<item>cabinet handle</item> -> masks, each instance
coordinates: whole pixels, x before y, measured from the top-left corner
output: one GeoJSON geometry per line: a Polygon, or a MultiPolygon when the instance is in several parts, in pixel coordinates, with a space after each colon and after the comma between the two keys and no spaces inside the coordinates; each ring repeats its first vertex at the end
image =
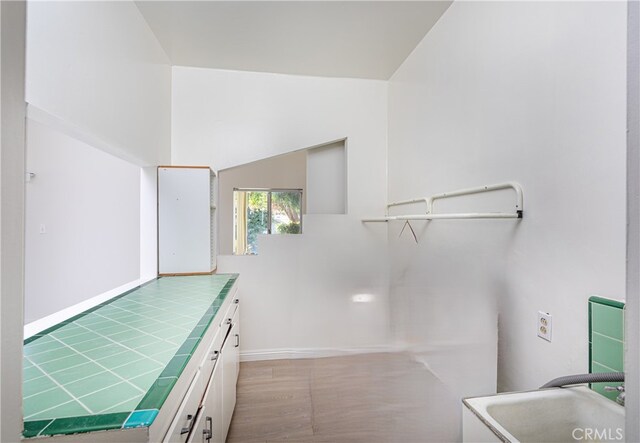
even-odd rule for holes
{"type": "Polygon", "coordinates": [[[236,343],[234,347],[239,347],[239,334],[235,334],[236,342],[236,343]]]}
{"type": "Polygon", "coordinates": [[[218,359],[219,355],[219,351],[216,350],[211,353],[211,357],[210,360],[212,361],[216,361],[218,359]]]}
{"type": "Polygon", "coordinates": [[[194,419],[193,421],[194,416],[190,414],[188,415],[187,416],[188,426],[182,428],[180,433],[181,435],[190,433],[192,429],[194,424],[194,419]]]}
{"type": "Polygon", "coordinates": [[[203,430],[203,439],[207,441],[210,441],[213,435],[212,422],[212,417],[208,416],[207,415],[206,420],[206,421],[208,428],[203,430]]]}

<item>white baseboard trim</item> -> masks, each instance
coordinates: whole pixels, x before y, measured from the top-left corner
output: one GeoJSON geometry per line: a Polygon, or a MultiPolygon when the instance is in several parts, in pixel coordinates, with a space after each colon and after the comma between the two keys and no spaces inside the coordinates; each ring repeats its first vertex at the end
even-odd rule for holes
{"type": "Polygon", "coordinates": [[[26,339],[57,324],[70,318],[102,303],[114,297],[154,279],[155,277],[140,279],[128,283],[98,295],[79,303],[66,308],[47,316],[27,324],[24,327],[24,338],[26,339]]]}
{"type": "Polygon", "coordinates": [[[317,358],[343,356],[372,353],[398,352],[403,350],[402,346],[392,345],[375,346],[356,348],[285,348],[241,351],[240,356],[240,361],[244,362],[286,359],[294,359],[317,358]]]}

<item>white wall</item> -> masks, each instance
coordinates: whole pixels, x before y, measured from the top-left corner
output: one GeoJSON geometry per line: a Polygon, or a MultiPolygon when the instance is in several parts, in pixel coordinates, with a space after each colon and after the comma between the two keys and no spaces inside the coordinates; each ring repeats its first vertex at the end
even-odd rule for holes
{"type": "Polygon", "coordinates": [[[26,219],[25,319],[26,323],[39,319],[114,288],[138,279],[140,275],[140,168],[97,149],[35,121],[29,119],[27,127],[27,170],[36,175],[26,186],[26,219]]]}
{"type": "Polygon", "coordinates": [[[22,430],[22,358],[22,331],[24,256],[24,181],[25,139],[24,64],[26,5],[24,1],[0,2],[0,150],[0,357],[0,442],[19,442],[22,430]]]}
{"type": "Polygon", "coordinates": [[[346,151],[345,140],[324,146],[308,150],[306,167],[310,170],[307,176],[307,193],[310,204],[305,211],[310,214],[345,214],[347,206],[347,195],[346,182],[347,178],[346,151]]]}
{"type": "Polygon", "coordinates": [[[627,257],[625,331],[626,341],[625,368],[626,377],[625,386],[626,391],[625,414],[626,419],[625,436],[628,441],[640,441],[640,293],[640,4],[630,0],[627,4],[628,11],[627,26],[627,124],[628,131],[627,144],[627,257]]]}
{"type": "MultiPolygon", "coordinates": [[[[397,332],[421,350],[490,340],[492,324],[491,307],[497,303],[499,315],[499,390],[532,389],[557,376],[588,371],[587,300],[591,294],[623,299],[625,288],[625,89],[626,5],[622,2],[455,2],[394,75],[389,87],[389,200],[410,198],[456,189],[511,180],[521,182],[525,193],[525,213],[523,221],[434,221],[416,225],[420,244],[397,238],[400,224],[389,225],[393,267],[391,281],[396,319],[406,319],[406,327],[397,332]],[[536,338],[536,313],[539,309],[553,314],[553,343],[536,338]]],[[[512,197],[503,192],[481,198],[459,199],[439,208],[500,210],[506,208],[512,197]]],[[[476,370],[471,359],[467,372],[476,370]]],[[[436,364],[444,374],[448,366],[436,364]]]]}
{"type": "Polygon", "coordinates": [[[72,125],[101,139],[112,153],[141,166],[155,165],[168,162],[170,155],[170,106],[171,74],[169,60],[133,1],[77,2],[47,1],[33,1],[28,3],[27,90],[27,102],[72,125]]]}
{"type": "MultiPolygon", "coordinates": [[[[171,70],[168,59],[134,2],[35,2],[28,3],[26,98],[29,103],[29,119],[35,129],[27,148],[29,155],[28,167],[37,174],[29,191],[29,206],[26,213],[28,244],[27,257],[27,323],[74,303],[81,303],[60,314],[65,316],[88,307],[87,303],[98,301],[156,275],[156,200],[155,165],[170,162],[171,70]],[[69,190],[75,199],[62,199],[62,190],[69,190]],[[36,192],[30,192],[38,186],[38,178],[48,182],[36,192]],[[41,223],[48,227],[48,234],[38,234],[41,223]],[[51,226],[64,221],[63,229],[50,230],[51,226]],[[45,177],[35,169],[46,170],[45,177]]],[[[59,320],[56,316],[29,326],[31,332],[59,320]]]]}
{"type": "Polygon", "coordinates": [[[309,215],[305,217],[303,235],[261,237],[259,256],[219,256],[217,272],[240,272],[243,299],[241,347],[245,358],[261,358],[287,355],[291,352],[334,353],[349,349],[385,346],[389,343],[386,231],[365,226],[360,221],[361,216],[382,213],[386,200],[386,154],[387,84],[382,81],[334,79],[175,67],[173,71],[172,160],[174,164],[209,165],[218,170],[348,137],[348,215],[309,215]],[[353,303],[352,296],[359,293],[373,294],[373,302],[353,303]]]}

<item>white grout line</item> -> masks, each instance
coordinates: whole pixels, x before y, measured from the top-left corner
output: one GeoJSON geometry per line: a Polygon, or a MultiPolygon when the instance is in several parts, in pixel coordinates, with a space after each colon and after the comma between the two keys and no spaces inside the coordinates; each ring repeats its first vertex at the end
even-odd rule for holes
{"type": "MultiPolygon", "coordinates": [[[[106,339],[120,346],[126,350],[130,351],[142,356],[143,357],[153,361],[161,365],[166,364],[154,359],[139,352],[134,349],[127,346],[120,342],[116,341],[111,338],[107,336],[102,335],[96,332],[96,334],[100,335],[106,339]]],[[[101,364],[99,362],[92,359],[84,354],[81,354],[84,356],[88,359],[99,365],[101,364]]]]}
{"type": "MultiPolygon", "coordinates": [[[[101,337],[97,337],[99,338],[93,338],[75,343],[71,344],[74,346],[84,343],[88,342],[86,341],[96,340],[101,337]]],[[[44,351],[36,353],[30,354],[29,353],[29,357],[31,357],[39,355],[48,351],[44,351]]],[[[111,343],[108,344],[103,346],[90,348],[92,349],[91,350],[101,349],[102,348],[111,345],[111,343]]],[[[61,346],[61,348],[56,348],[50,350],[60,349],[62,348],[61,346]]],[[[65,340],[63,339],[57,339],[60,340],[65,340]]]]}
{"type": "MultiPolygon", "coordinates": [[[[132,303],[135,303],[139,305],[147,307],[151,307],[155,310],[161,311],[172,315],[175,316],[175,315],[191,319],[191,317],[187,315],[175,313],[168,309],[165,309],[156,305],[151,306],[141,302],[134,300],[128,300],[132,303]]],[[[129,310],[119,306],[113,306],[116,308],[139,315],[143,316],[143,315],[129,310]]]]}
{"type": "MultiPolygon", "coordinates": [[[[136,398],[140,397],[140,395],[137,395],[117,404],[104,409],[103,410],[98,412],[98,414],[101,414],[108,410],[112,409],[130,401],[136,398]]],[[[133,378],[132,380],[148,374],[150,374],[158,370],[156,369],[149,371],[140,374],[133,378]]],[[[144,395],[146,394],[141,394],[144,395]]]]}
{"type": "MultiPolygon", "coordinates": [[[[80,401],[62,385],[59,383],[35,363],[27,357],[24,357],[40,370],[52,381],[60,388],[65,392],[74,400],[77,402],[91,414],[93,414],[93,411],[80,401]]],[[[69,402],[65,402],[51,408],[46,409],[45,411],[40,411],[37,413],[25,418],[27,418],[36,415],[42,412],[45,412],[58,406],[64,405],[69,402]]]]}
{"type": "MultiPolygon", "coordinates": [[[[53,387],[40,391],[34,394],[32,394],[28,396],[24,396],[23,399],[24,400],[28,399],[35,396],[52,390],[57,389],[57,386],[53,386],[53,387]]],[[[41,378],[43,377],[38,377],[41,378]]],[[[27,381],[26,383],[28,383],[27,381]]]]}
{"type": "Polygon", "coordinates": [[[47,428],[52,424],[55,419],[51,419],[51,421],[43,428],[41,430],[37,435],[38,436],[40,436],[45,430],[47,428]]]}
{"type": "MultiPolygon", "coordinates": [[[[129,398],[126,400],[110,407],[102,410],[97,413],[98,414],[102,414],[121,405],[125,404],[130,401],[139,398],[140,398],[145,395],[144,394],[140,395],[139,395],[129,398]]],[[[127,417],[127,419],[122,423],[124,424],[129,417],[127,417]]],[[[114,413],[117,413],[118,411],[114,411],[114,413]]],[[[121,412],[128,412],[126,411],[119,411],[121,412]]]]}
{"type": "MultiPolygon", "coordinates": [[[[33,417],[42,413],[47,412],[60,406],[63,406],[67,404],[75,402],[73,401],[75,400],[70,400],[65,402],[36,413],[26,417],[24,417],[23,421],[26,421],[33,417]]],[[[56,418],[44,418],[41,420],[50,420],[53,422],[56,418]]],[[[46,426],[48,426],[52,423],[48,423],[50,424],[46,426]]]]}
{"type": "Polygon", "coordinates": [[[134,385],[124,378],[115,373],[108,368],[96,361],[91,359],[85,355],[71,347],[71,346],[65,344],[65,346],[66,346],[88,359],[95,364],[101,367],[106,371],[110,373],[141,392],[143,392],[141,389],[134,385]]]}
{"type": "MultiPolygon", "coordinates": [[[[185,331],[188,329],[181,326],[177,326],[173,323],[168,322],[163,320],[158,320],[152,317],[145,317],[137,313],[121,307],[117,306],[117,308],[122,310],[122,311],[131,313],[132,314],[139,315],[147,320],[151,320],[162,324],[171,326],[173,328],[184,329],[185,331]]],[[[138,303],[144,306],[149,306],[151,305],[146,305],[142,303],[138,303]]],[[[154,308],[154,305],[150,307],[154,308]]]]}
{"type": "MultiPolygon", "coordinates": [[[[68,383],[73,383],[79,381],[84,380],[93,376],[98,375],[107,371],[100,370],[99,372],[91,373],[90,374],[80,378],[76,378],[71,382],[68,383]]],[[[70,367],[61,369],[57,371],[53,372],[48,373],[54,375],[58,373],[81,365],[88,364],[87,362],[76,365],[70,367]]],[[[140,358],[112,368],[112,369],[116,369],[125,365],[142,360],[142,358],[140,358]]],[[[45,377],[47,376],[43,374],[42,376],[27,380],[23,383],[28,383],[34,380],[45,377]]],[[[40,393],[39,391],[38,393],[29,396],[23,398],[25,399],[31,397],[40,393]]],[[[125,352],[125,351],[116,354],[112,354],[114,355],[108,357],[116,356],[125,352]]],[[[40,392],[45,392],[49,390],[54,389],[54,387],[40,392]]]]}
{"type": "MultiPolygon", "coordinates": [[[[166,341],[166,340],[162,338],[146,332],[140,329],[123,322],[121,322],[117,320],[110,320],[112,321],[125,326],[135,331],[152,337],[158,340],[162,341],[166,341]]],[[[171,326],[174,328],[177,326],[173,325],[171,326]]],[[[180,328],[183,329],[188,330],[184,328],[180,328]]],[[[161,323],[165,323],[167,322],[163,322],[161,323]]],[[[108,317],[103,317],[106,318],[108,317]]]]}
{"type": "Polygon", "coordinates": [[[622,372],[608,366],[601,363],[596,360],[593,360],[592,358],[592,362],[598,364],[598,365],[610,370],[610,372],[622,372]]]}
{"type": "Polygon", "coordinates": [[[613,340],[622,344],[624,344],[624,341],[598,332],[592,330],[592,333],[609,339],[613,340]]]}

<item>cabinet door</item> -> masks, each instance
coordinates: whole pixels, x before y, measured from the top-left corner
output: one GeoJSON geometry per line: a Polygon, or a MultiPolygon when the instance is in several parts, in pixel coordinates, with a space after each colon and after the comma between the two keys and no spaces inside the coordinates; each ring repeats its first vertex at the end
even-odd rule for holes
{"type": "Polygon", "coordinates": [[[236,386],[238,374],[239,354],[239,306],[232,319],[232,326],[222,349],[222,367],[223,373],[222,381],[223,385],[222,390],[222,398],[223,404],[222,408],[223,414],[223,425],[225,432],[225,439],[232,417],[236,401],[236,386]]]}
{"type": "Polygon", "coordinates": [[[171,168],[159,167],[158,172],[158,238],[159,274],[210,272],[212,270],[211,261],[211,238],[212,233],[211,222],[211,183],[210,179],[211,171],[207,168],[171,168]]]}
{"type": "Polygon", "coordinates": [[[203,404],[199,410],[196,420],[187,440],[187,443],[209,443],[208,436],[209,423],[206,417],[206,409],[203,404]]]}
{"type": "Polygon", "coordinates": [[[166,443],[185,443],[189,437],[192,431],[195,426],[195,422],[198,418],[198,412],[203,392],[204,391],[202,381],[200,377],[200,370],[193,379],[166,435],[164,441],[166,443]]]}
{"type": "Polygon", "coordinates": [[[206,409],[206,413],[205,418],[207,429],[211,434],[207,433],[212,438],[205,443],[224,443],[225,435],[225,431],[223,426],[222,375],[223,371],[221,359],[216,365],[211,376],[209,387],[206,395],[203,401],[203,405],[206,409]]]}

